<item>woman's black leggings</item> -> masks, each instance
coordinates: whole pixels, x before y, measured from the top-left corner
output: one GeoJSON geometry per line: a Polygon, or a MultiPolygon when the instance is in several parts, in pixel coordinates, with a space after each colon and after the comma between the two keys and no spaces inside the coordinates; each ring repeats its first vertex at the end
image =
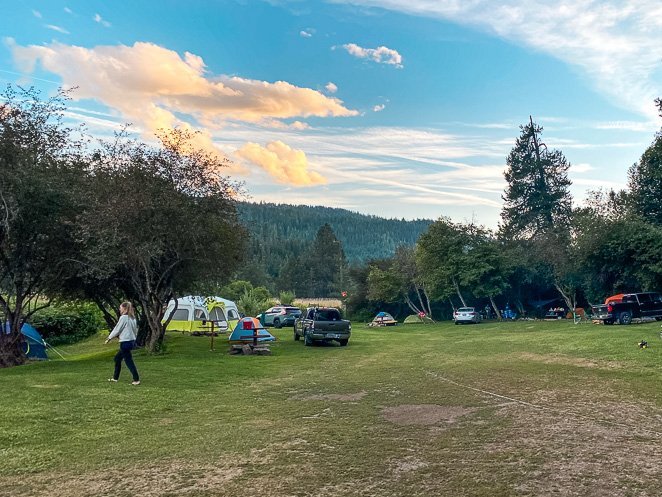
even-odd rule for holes
{"type": "Polygon", "coordinates": [[[121,369],[121,363],[123,359],[127,367],[133,376],[133,381],[139,381],[139,375],[137,369],[133,360],[131,351],[135,348],[135,341],[125,341],[120,343],[120,349],[114,358],[115,364],[115,368],[113,377],[115,380],[119,380],[121,369]]]}

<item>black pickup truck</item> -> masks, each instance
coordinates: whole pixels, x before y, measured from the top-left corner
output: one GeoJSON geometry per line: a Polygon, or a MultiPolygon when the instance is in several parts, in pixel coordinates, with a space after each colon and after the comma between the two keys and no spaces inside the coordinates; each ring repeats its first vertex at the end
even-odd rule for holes
{"type": "Polygon", "coordinates": [[[593,307],[594,312],[593,319],[601,320],[606,324],[613,324],[617,322],[623,325],[628,325],[636,318],[653,318],[657,320],[662,320],[662,294],[655,292],[647,292],[643,293],[638,293],[624,294],[620,302],[616,301],[603,305],[593,307]]]}
{"type": "Polygon", "coordinates": [[[312,307],[307,309],[305,313],[295,321],[294,328],[294,340],[298,340],[303,337],[305,346],[310,346],[316,341],[330,341],[335,340],[339,342],[341,346],[347,346],[351,333],[351,325],[350,321],[342,319],[340,311],[335,308],[312,307]]]}

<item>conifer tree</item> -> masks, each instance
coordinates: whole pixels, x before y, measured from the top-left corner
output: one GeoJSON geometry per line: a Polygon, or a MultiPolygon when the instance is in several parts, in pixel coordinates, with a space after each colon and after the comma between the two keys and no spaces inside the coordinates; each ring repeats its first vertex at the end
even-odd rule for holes
{"type": "Polygon", "coordinates": [[[539,139],[543,128],[535,124],[530,117],[530,122],[521,128],[522,132],[507,159],[507,168],[504,174],[508,185],[503,196],[504,204],[501,214],[502,221],[501,232],[505,239],[522,239],[531,240],[555,231],[565,231],[570,225],[572,209],[572,201],[569,189],[571,182],[568,176],[569,163],[560,151],[548,149],[539,139]]]}

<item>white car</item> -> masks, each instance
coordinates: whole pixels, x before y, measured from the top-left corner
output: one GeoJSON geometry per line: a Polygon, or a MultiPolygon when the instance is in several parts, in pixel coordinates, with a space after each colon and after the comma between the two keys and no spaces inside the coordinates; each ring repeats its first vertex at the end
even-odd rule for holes
{"type": "Polygon", "coordinates": [[[459,308],[454,312],[453,317],[456,325],[464,323],[472,323],[479,324],[482,320],[481,314],[473,307],[463,307],[459,308]]]}

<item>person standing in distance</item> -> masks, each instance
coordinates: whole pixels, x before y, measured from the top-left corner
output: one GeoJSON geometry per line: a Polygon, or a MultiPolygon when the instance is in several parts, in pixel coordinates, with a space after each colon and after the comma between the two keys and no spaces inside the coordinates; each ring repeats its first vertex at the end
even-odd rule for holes
{"type": "Polygon", "coordinates": [[[114,356],[115,367],[113,377],[107,380],[111,382],[117,382],[120,376],[122,359],[133,376],[132,385],[140,385],[140,380],[139,375],[133,359],[131,350],[135,349],[137,333],[137,324],[133,305],[129,302],[124,302],[119,306],[120,317],[116,325],[106,340],[105,344],[117,336],[120,347],[118,353],[114,356]]]}

